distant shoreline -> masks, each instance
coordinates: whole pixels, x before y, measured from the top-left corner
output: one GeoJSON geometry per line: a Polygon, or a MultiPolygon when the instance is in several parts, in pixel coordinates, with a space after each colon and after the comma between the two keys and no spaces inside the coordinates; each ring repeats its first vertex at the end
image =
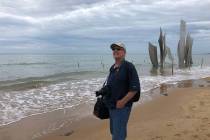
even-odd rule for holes
{"type": "MultiPolygon", "coordinates": [[[[113,55],[109,52],[105,53],[97,52],[99,53],[0,53],[0,55],[103,55],[101,54],[106,55],[113,55]]],[[[140,53],[128,52],[128,55],[132,54],[136,54],[137,56],[137,54],[142,55],[148,55],[148,53],[140,53]]],[[[208,54],[206,55],[210,54],[210,53],[194,53],[191,55],[204,55],[208,54]]],[[[173,55],[177,55],[177,53],[172,53],[173,55]]]]}

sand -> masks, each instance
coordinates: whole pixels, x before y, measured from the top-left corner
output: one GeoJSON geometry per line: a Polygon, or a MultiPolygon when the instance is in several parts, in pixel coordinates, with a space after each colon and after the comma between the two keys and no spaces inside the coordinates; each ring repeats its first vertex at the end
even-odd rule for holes
{"type": "MultiPolygon", "coordinates": [[[[191,80],[179,84],[174,88],[169,88],[169,86],[163,85],[159,89],[161,93],[165,92],[153,100],[137,106],[133,109],[131,115],[128,126],[128,136],[127,140],[210,140],[210,78],[205,78],[207,79],[193,81],[191,80]]],[[[38,140],[107,140],[111,139],[109,131],[109,124],[108,120],[101,121],[91,116],[90,117],[83,119],[79,122],[75,124],[64,128],[58,131],[48,135],[38,140]]]]}
{"type": "MultiPolygon", "coordinates": [[[[135,106],[132,110],[128,126],[128,136],[127,140],[210,140],[210,78],[206,78],[206,79],[182,81],[175,85],[163,84],[160,87],[150,91],[153,96],[153,100],[145,102],[135,106]]],[[[33,140],[111,140],[111,136],[109,132],[109,120],[99,120],[92,115],[86,116],[78,115],[81,113],[92,111],[92,106],[88,106],[88,104],[84,104],[78,108],[53,111],[43,114],[36,115],[22,119],[22,120],[0,128],[0,140],[31,140],[33,137],[33,140]],[[74,116],[82,116],[76,120],[72,121],[72,116],[74,119],[74,116]],[[47,130],[58,129],[52,132],[47,130]]]]}

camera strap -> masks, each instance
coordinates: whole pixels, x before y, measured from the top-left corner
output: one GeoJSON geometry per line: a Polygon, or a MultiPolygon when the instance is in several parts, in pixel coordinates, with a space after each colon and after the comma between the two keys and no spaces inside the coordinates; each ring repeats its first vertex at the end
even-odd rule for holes
{"type": "Polygon", "coordinates": [[[107,83],[107,81],[110,75],[110,71],[108,75],[106,78],[106,79],[103,84],[103,86],[104,88],[107,83]]]}

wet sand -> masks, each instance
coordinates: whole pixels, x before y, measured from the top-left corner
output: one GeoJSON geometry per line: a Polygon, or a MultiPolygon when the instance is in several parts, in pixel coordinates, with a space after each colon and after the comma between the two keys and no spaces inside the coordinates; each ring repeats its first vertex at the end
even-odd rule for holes
{"type": "MultiPolygon", "coordinates": [[[[158,96],[153,100],[137,106],[133,109],[128,126],[128,140],[206,140],[210,139],[210,77],[205,79],[197,80],[190,80],[181,82],[176,85],[170,85],[164,84],[160,87],[150,92],[159,92],[161,96],[158,96]]],[[[67,127],[45,137],[39,140],[100,140],[107,140],[111,138],[109,131],[109,127],[108,120],[100,121],[92,117],[81,120],[81,121],[74,126],[72,130],[67,127]]]]}
{"type": "MultiPolygon", "coordinates": [[[[153,100],[137,105],[132,111],[128,127],[128,140],[200,140],[206,140],[210,139],[210,130],[209,132],[210,124],[210,78],[204,78],[206,79],[182,81],[175,85],[163,84],[160,87],[150,91],[155,96],[153,100]]],[[[67,110],[59,110],[40,115],[36,115],[22,120],[13,124],[0,128],[0,140],[29,140],[33,138],[35,140],[105,140],[111,139],[109,131],[109,124],[108,120],[103,121],[99,120],[93,116],[89,116],[82,119],[78,118],[77,120],[72,122],[71,117],[79,114],[71,114],[76,111],[78,113],[92,110],[91,107],[84,104],[80,109],[76,108],[74,111],[66,109],[67,110]],[[53,130],[53,133],[49,133],[53,130]]]]}
{"type": "MultiPolygon", "coordinates": [[[[82,104],[82,105],[75,107],[74,107],[63,109],[54,110],[54,111],[41,114],[39,114],[24,118],[19,121],[10,124],[5,126],[1,126],[0,129],[0,140],[33,140],[41,137],[53,132],[58,132],[58,131],[63,129],[68,131],[68,133],[75,128],[74,122],[76,125],[78,121],[85,117],[88,112],[89,115],[89,110],[92,110],[92,106],[88,104],[82,104]],[[69,128],[65,129],[66,125],[69,128]],[[82,114],[80,113],[83,112],[82,114]]],[[[62,131],[62,133],[66,132],[67,131],[62,131]]]]}

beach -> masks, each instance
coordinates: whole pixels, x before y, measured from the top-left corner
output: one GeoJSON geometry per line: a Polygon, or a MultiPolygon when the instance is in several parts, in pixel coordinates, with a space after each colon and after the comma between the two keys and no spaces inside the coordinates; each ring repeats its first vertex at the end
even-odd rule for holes
{"type": "MultiPolygon", "coordinates": [[[[72,140],[76,139],[80,140],[85,138],[90,140],[101,139],[111,139],[109,131],[109,124],[108,120],[101,121],[92,115],[93,107],[96,100],[95,91],[100,89],[107,75],[109,68],[113,62],[112,55],[103,55],[103,60],[101,55],[75,55],[70,55],[0,55],[1,59],[0,66],[1,67],[0,76],[0,140],[43,140],[68,139],[72,140]],[[6,75],[3,71],[7,71],[6,75]]],[[[201,94],[199,91],[208,89],[210,84],[208,79],[210,72],[209,62],[205,62],[202,68],[198,65],[201,55],[194,55],[195,59],[194,66],[189,69],[178,69],[175,64],[174,75],[171,74],[171,69],[167,64],[164,71],[151,69],[151,65],[148,61],[147,55],[133,54],[128,56],[128,61],[137,60],[133,62],[138,72],[142,90],[141,99],[138,103],[135,103],[131,115],[128,127],[128,139],[150,139],[161,136],[168,140],[174,138],[165,138],[168,134],[172,134],[172,129],[169,133],[165,130],[160,129],[163,124],[163,129],[166,123],[171,122],[175,123],[172,128],[176,130],[180,128],[176,124],[175,126],[179,111],[182,115],[185,110],[179,110],[178,105],[187,106],[186,103],[192,100],[197,93],[201,94]],[[175,114],[171,110],[177,110],[175,114]]],[[[210,55],[205,55],[206,60],[210,60],[210,55]]],[[[193,118],[188,121],[196,120],[193,118]]],[[[190,131],[189,134],[194,133],[190,131]]]]}
{"type": "MultiPolygon", "coordinates": [[[[210,78],[204,78],[206,79],[198,80],[195,82],[186,81],[181,83],[177,85],[177,87],[168,88],[164,95],[157,96],[154,100],[135,106],[131,114],[130,119],[128,126],[128,140],[206,140],[210,139],[210,133],[209,129],[210,125],[210,84],[210,78]]],[[[81,139],[90,140],[98,140],[96,139],[104,140],[111,139],[109,131],[109,124],[108,120],[101,121],[91,116],[82,120],[75,125],[73,130],[71,126],[65,126],[65,129],[62,129],[54,133],[48,135],[38,140],[83,140],[81,139]]],[[[157,92],[163,90],[160,88],[152,92],[157,92]]]]}
{"type": "MultiPolygon", "coordinates": [[[[110,94],[110,103],[114,102],[120,108],[132,98],[129,90],[141,91],[140,101],[134,103],[128,123],[127,140],[210,140],[210,44],[210,13],[210,0],[199,2],[195,0],[172,1],[166,0],[157,1],[153,0],[146,1],[138,0],[63,0],[59,1],[53,0],[0,0],[0,30],[3,34],[0,34],[0,140],[111,140],[109,120],[101,120],[92,114],[100,92],[102,97],[110,94]],[[107,92],[102,92],[107,83],[107,92]]],[[[125,111],[125,118],[127,123],[127,115],[125,111]]]]}

